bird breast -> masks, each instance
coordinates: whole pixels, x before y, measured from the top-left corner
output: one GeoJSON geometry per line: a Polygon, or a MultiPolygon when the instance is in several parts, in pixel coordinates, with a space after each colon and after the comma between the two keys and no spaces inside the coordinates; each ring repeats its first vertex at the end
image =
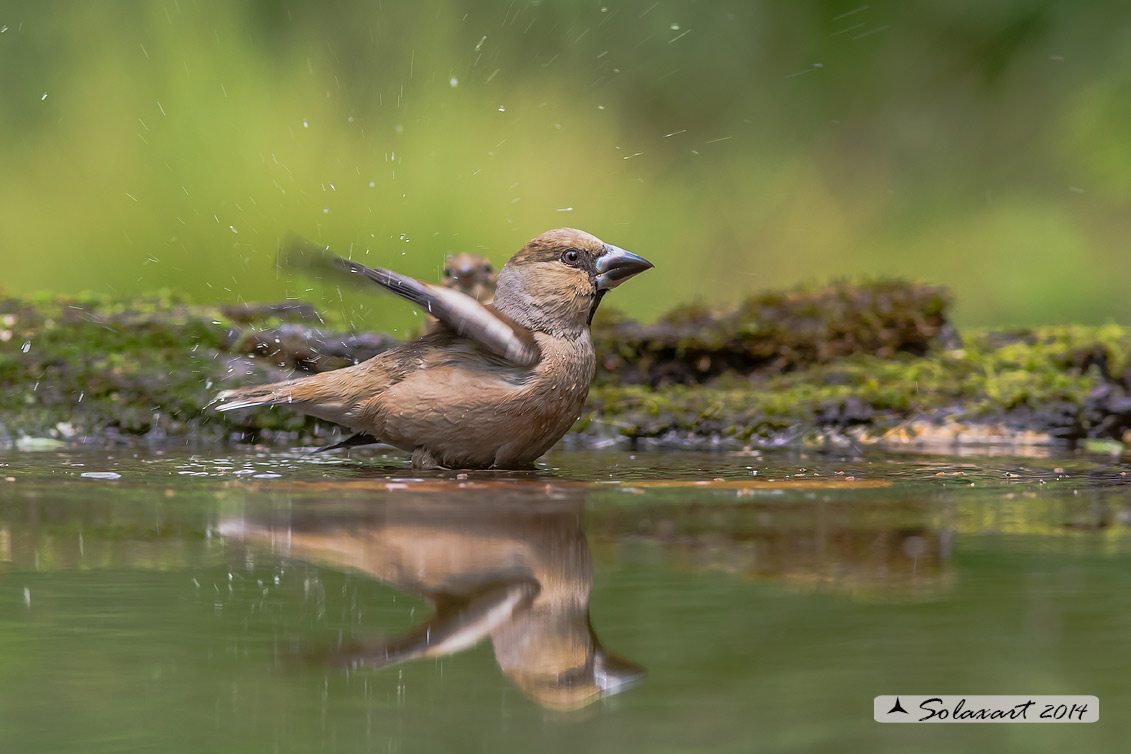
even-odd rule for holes
{"type": "Polygon", "coordinates": [[[576,420],[586,397],[596,364],[591,337],[586,331],[582,337],[566,338],[534,333],[543,358],[530,370],[477,367],[464,360],[452,360],[413,372],[376,396],[364,430],[397,447],[407,450],[426,449],[438,464],[453,467],[501,466],[531,463],[559,440],[576,420]]]}
{"type": "Polygon", "coordinates": [[[590,335],[587,331],[575,338],[554,337],[539,333],[534,334],[542,353],[542,359],[535,369],[530,392],[568,402],[585,400],[595,371],[595,353],[590,335]]]}

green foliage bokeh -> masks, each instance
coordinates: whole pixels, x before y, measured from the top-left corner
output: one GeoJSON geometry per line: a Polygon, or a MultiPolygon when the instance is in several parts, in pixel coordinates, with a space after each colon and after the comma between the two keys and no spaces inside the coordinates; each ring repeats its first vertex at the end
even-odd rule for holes
{"type": "MultiPolygon", "coordinates": [[[[903,275],[953,287],[960,324],[1098,323],[1130,319],[1131,143],[1131,10],[1117,3],[1025,2],[695,2],[691,0],[343,2],[75,2],[10,2],[0,13],[0,243],[4,289],[138,293],[172,285],[200,302],[332,295],[280,277],[272,264],[280,237],[292,231],[379,264],[434,280],[447,252],[478,250],[500,263],[529,238],[550,227],[577,226],[653,259],[658,269],[616,293],[618,306],[646,318],[690,300],[734,302],[749,291],[845,276],[903,275]]],[[[366,299],[367,326],[411,327],[416,317],[399,302],[366,299]]]]}

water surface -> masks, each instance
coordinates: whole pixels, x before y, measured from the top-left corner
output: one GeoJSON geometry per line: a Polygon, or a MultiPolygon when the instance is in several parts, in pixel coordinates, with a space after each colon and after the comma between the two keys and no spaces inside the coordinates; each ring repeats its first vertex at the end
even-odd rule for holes
{"type": "Polygon", "coordinates": [[[1000,751],[1119,751],[1131,734],[1123,709],[1131,702],[1131,505],[1124,462],[1112,458],[805,454],[557,452],[537,472],[414,473],[396,453],[343,459],[223,450],[214,453],[0,450],[0,749],[7,751],[596,751],[951,751],[960,745],[1000,751]],[[881,726],[871,721],[871,699],[889,693],[1094,694],[1102,699],[1101,721],[1091,726],[881,726]]]}

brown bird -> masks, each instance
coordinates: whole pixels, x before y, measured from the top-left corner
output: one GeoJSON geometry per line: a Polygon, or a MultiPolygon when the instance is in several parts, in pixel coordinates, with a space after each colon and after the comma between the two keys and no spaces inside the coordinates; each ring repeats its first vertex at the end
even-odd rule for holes
{"type": "Polygon", "coordinates": [[[358,433],[337,447],[380,441],[411,453],[414,468],[512,468],[529,466],[563,436],[579,415],[595,370],[595,356],[589,325],[604,293],[653,265],[645,259],[578,230],[566,228],[546,232],[526,244],[499,272],[494,302],[484,305],[464,293],[335,257],[332,262],[343,270],[360,275],[425,308],[441,325],[425,335],[354,366],[284,382],[224,391],[217,396],[219,411],[284,404],[310,415],[341,424],[358,433]]]}
{"type": "Polygon", "coordinates": [[[443,270],[444,283],[446,287],[453,288],[485,304],[491,301],[495,293],[497,282],[497,276],[491,262],[481,255],[470,253],[462,253],[454,255],[448,255],[443,270]]]}
{"type": "MultiPolygon", "coordinates": [[[[497,276],[493,266],[488,259],[480,255],[471,253],[461,253],[455,255],[449,254],[446,259],[442,274],[443,278],[442,283],[445,287],[459,291],[484,304],[490,303],[494,297],[497,281],[497,276]]],[[[437,321],[434,317],[426,316],[421,328],[417,331],[417,335],[423,335],[437,326],[437,321]]]]}
{"type": "Polygon", "coordinates": [[[551,710],[577,709],[624,690],[643,677],[646,670],[606,649],[591,623],[589,606],[594,574],[591,552],[581,526],[585,492],[577,488],[559,488],[554,497],[531,509],[528,489],[486,487],[462,489],[459,500],[442,491],[403,490],[375,496],[362,508],[305,513],[295,510],[278,513],[269,521],[239,518],[221,519],[217,530],[228,538],[270,546],[279,555],[372,577],[400,591],[414,592],[434,605],[432,614],[401,635],[339,638],[332,650],[310,656],[339,666],[383,668],[420,658],[447,656],[489,639],[500,670],[532,698],[551,710]]]}

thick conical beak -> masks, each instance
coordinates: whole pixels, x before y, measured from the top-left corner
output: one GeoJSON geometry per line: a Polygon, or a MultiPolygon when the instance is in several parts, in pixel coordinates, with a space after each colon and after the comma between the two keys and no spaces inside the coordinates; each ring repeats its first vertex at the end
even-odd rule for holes
{"type": "Polygon", "coordinates": [[[640,256],[610,244],[605,244],[605,251],[597,258],[595,266],[597,271],[596,284],[598,291],[606,291],[615,287],[629,278],[654,266],[647,260],[640,256]]]}
{"type": "Polygon", "coordinates": [[[644,667],[607,652],[598,645],[595,653],[593,665],[594,681],[603,694],[613,694],[639,682],[648,673],[644,667]]]}

